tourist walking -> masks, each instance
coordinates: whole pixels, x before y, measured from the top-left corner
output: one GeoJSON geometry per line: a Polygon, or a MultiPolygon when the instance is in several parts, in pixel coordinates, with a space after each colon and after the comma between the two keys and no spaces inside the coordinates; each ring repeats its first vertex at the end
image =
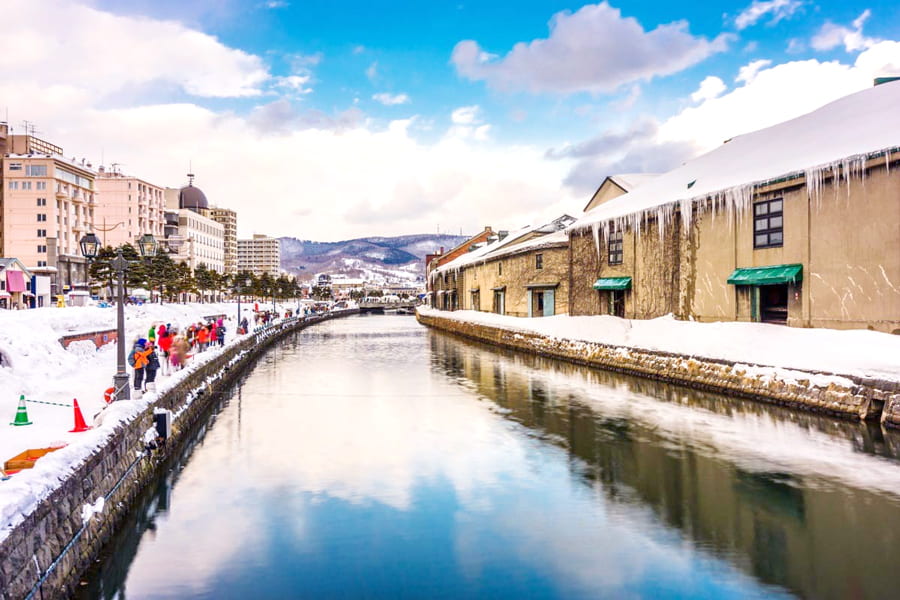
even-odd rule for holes
{"type": "Polygon", "coordinates": [[[174,337],[170,329],[161,326],[162,333],[159,338],[158,344],[159,348],[162,353],[161,369],[163,375],[168,375],[171,367],[170,356],[171,349],[174,339],[174,337]]]}
{"type": "Polygon", "coordinates": [[[224,346],[226,329],[222,318],[219,318],[217,322],[216,334],[219,346],[224,346]]]}
{"type": "Polygon", "coordinates": [[[133,397],[139,400],[142,396],[142,385],[145,372],[144,370],[148,363],[148,357],[149,353],[146,349],[146,339],[140,338],[135,343],[128,357],[128,364],[134,368],[133,382],[134,392],[133,397]]]}
{"type": "Polygon", "coordinates": [[[152,392],[156,392],[156,386],[155,381],[157,372],[160,367],[160,362],[156,350],[155,344],[152,342],[148,342],[146,351],[147,353],[147,364],[145,367],[146,374],[145,387],[145,391],[152,392]]]}

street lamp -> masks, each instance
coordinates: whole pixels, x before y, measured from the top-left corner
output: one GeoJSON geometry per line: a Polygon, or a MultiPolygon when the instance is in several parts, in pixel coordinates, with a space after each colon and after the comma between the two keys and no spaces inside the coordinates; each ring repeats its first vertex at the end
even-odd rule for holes
{"type": "MultiPolygon", "coordinates": [[[[238,289],[238,301],[237,324],[237,328],[240,329],[241,325],[241,302],[240,281],[237,285],[238,289]]],[[[245,283],[245,290],[249,288],[252,282],[250,278],[247,278],[244,283],[245,283]]]]}
{"type": "MultiPolygon", "coordinates": [[[[118,248],[116,252],[116,257],[108,263],[117,275],[117,369],[113,379],[116,400],[129,400],[131,396],[130,392],[129,377],[126,368],[124,302],[124,275],[129,263],[123,256],[122,249],[118,248]]],[[[79,243],[83,256],[90,262],[97,258],[100,245],[100,241],[94,233],[90,232],[83,237],[79,243]]],[[[151,234],[145,234],[138,243],[138,248],[142,258],[147,256],[146,252],[151,250],[155,253],[157,243],[151,234]]]]}
{"type": "Polygon", "coordinates": [[[157,253],[158,247],[158,243],[152,234],[147,233],[138,239],[137,243],[141,257],[154,257],[157,253]]]}

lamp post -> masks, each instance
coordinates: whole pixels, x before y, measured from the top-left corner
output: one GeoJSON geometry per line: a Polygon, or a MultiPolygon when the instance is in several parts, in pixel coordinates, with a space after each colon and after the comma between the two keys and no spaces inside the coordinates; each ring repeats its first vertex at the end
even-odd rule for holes
{"type": "MultiPolygon", "coordinates": [[[[237,324],[237,329],[240,329],[241,325],[241,287],[240,282],[237,283],[238,291],[238,301],[237,324]]],[[[244,289],[249,288],[252,283],[249,277],[244,281],[245,285],[244,289]]]]}
{"type": "MultiPolygon", "coordinates": [[[[130,391],[129,378],[126,367],[124,303],[124,278],[129,262],[123,257],[122,248],[117,248],[116,257],[108,263],[117,275],[117,368],[113,380],[116,400],[129,400],[131,396],[130,391]]],[[[96,259],[100,245],[100,239],[91,231],[83,237],[79,243],[82,254],[90,262],[96,259]]],[[[156,253],[157,243],[151,234],[146,234],[138,242],[138,248],[142,257],[151,256],[156,253]]]]}

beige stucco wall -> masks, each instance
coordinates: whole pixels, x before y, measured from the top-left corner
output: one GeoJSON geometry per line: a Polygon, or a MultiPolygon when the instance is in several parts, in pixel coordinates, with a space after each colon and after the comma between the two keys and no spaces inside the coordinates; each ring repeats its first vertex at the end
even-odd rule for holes
{"type": "Polygon", "coordinates": [[[827,182],[818,197],[810,198],[802,179],[761,189],[756,200],[784,198],[784,245],[778,248],[754,249],[752,206],[732,220],[725,214],[695,216],[690,234],[681,242],[680,255],[682,265],[681,292],[689,308],[687,314],[700,321],[729,320],[750,321],[749,288],[724,284],[735,268],[790,264],[803,264],[803,282],[789,288],[788,325],[840,328],[868,328],[890,332],[900,329],[900,174],[895,167],[890,175],[883,166],[873,166],[865,181],[856,178],[833,185],[827,182]]]}
{"type": "Polygon", "coordinates": [[[836,195],[833,188],[824,190],[820,207],[814,201],[810,207],[809,268],[804,274],[804,288],[809,302],[809,325],[820,327],[868,327],[900,334],[900,165],[894,164],[889,174],[883,167],[872,170],[865,182],[855,179],[850,182],[848,201],[846,184],[841,184],[836,195]]]}

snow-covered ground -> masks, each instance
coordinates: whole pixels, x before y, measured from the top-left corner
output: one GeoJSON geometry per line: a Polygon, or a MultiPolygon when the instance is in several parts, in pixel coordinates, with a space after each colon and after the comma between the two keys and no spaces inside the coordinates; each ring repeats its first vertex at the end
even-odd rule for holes
{"type": "Polygon", "coordinates": [[[900,336],[864,330],[805,329],[758,323],[723,322],[703,323],[677,320],[670,316],[649,320],[631,320],[608,316],[575,316],[561,315],[537,318],[521,318],[467,310],[450,312],[420,307],[421,314],[476,323],[515,331],[534,333],[555,339],[598,343],[631,348],[666,352],[700,358],[717,359],[746,364],[896,381],[900,381],[900,336]]]}
{"type": "MultiPolygon", "coordinates": [[[[3,360],[0,370],[0,420],[0,464],[28,448],[42,448],[63,443],[67,446],[38,460],[33,469],[25,470],[0,483],[0,541],[36,502],[47,495],[71,469],[107,440],[116,422],[138,413],[200,365],[220,354],[223,350],[217,347],[195,355],[188,367],[170,376],[157,375],[157,394],[146,393],[140,401],[114,402],[106,412],[102,426],[83,433],[69,433],[74,425],[73,399],[77,399],[87,423],[104,407],[103,392],[111,386],[116,364],[116,344],[108,344],[97,350],[91,341],[73,343],[65,350],[58,339],[69,334],[111,329],[116,327],[116,308],[70,307],[66,308],[45,308],[23,311],[0,311],[0,350],[3,360]],[[33,425],[12,427],[20,395],[26,398],[28,417],[33,425]],[[67,405],[44,404],[37,401],[67,405]]],[[[126,338],[129,351],[135,338],[146,337],[151,324],[167,323],[182,330],[208,316],[226,314],[226,346],[237,341],[237,303],[216,304],[158,304],[126,307],[126,338]]],[[[252,304],[242,303],[242,316],[253,322],[252,304]]],[[[297,305],[285,304],[278,307],[281,314],[297,305]]],[[[272,304],[260,304],[260,310],[270,309],[272,304]]]]}

